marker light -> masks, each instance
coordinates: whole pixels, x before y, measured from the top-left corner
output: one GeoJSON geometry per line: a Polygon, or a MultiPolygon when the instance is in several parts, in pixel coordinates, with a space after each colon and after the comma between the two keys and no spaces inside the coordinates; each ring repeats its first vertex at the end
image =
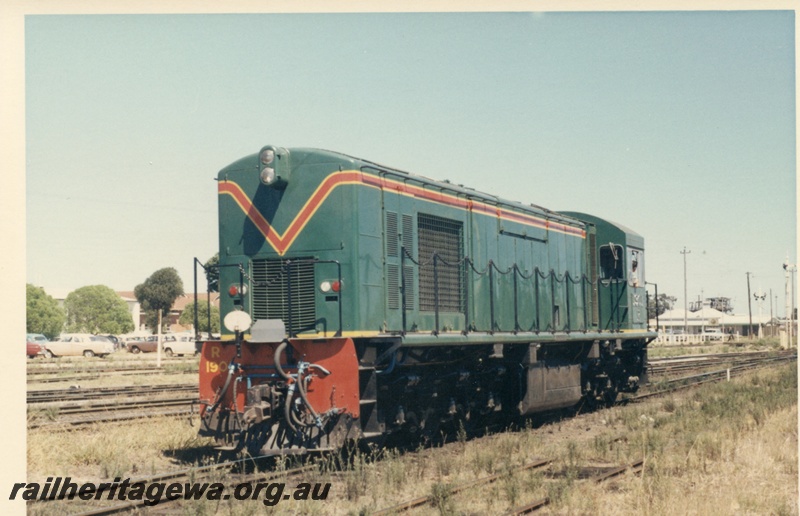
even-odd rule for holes
{"type": "Polygon", "coordinates": [[[338,281],[333,281],[331,285],[332,290],[337,293],[340,292],[341,286],[340,282],[338,281]]]}
{"type": "Polygon", "coordinates": [[[274,160],[275,155],[274,150],[270,149],[264,149],[260,155],[260,160],[262,164],[267,165],[271,164],[274,160]]]}
{"type": "Polygon", "coordinates": [[[332,286],[330,281],[323,281],[320,285],[320,289],[323,293],[327,293],[331,291],[332,290],[332,286]]]}
{"type": "Polygon", "coordinates": [[[246,295],[247,291],[247,286],[245,285],[241,285],[241,291],[239,285],[235,284],[229,287],[228,292],[231,297],[234,297],[241,294],[242,295],[246,295]]]}
{"type": "Polygon", "coordinates": [[[269,167],[265,167],[260,174],[260,181],[266,185],[272,184],[276,177],[274,168],[269,167]]]}

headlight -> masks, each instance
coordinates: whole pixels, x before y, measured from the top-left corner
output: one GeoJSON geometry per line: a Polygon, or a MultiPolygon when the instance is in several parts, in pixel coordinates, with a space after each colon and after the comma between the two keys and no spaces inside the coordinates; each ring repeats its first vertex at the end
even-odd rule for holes
{"type": "Polygon", "coordinates": [[[273,146],[264,146],[258,151],[257,155],[258,159],[257,164],[259,171],[259,178],[262,184],[272,189],[281,190],[285,189],[288,183],[291,172],[291,166],[288,160],[288,150],[283,148],[277,148],[273,146]]]}
{"type": "Polygon", "coordinates": [[[274,160],[275,154],[273,149],[264,149],[260,154],[260,159],[262,164],[267,165],[271,164],[274,160]]]}
{"type": "Polygon", "coordinates": [[[275,179],[275,171],[272,167],[267,167],[262,170],[260,174],[260,181],[266,185],[272,184],[275,179]]]}

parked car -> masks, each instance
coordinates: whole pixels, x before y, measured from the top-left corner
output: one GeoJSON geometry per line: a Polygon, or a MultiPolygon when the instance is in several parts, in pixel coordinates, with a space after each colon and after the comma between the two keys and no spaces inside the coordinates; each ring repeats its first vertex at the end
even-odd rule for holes
{"type": "Polygon", "coordinates": [[[115,351],[121,348],[122,346],[121,340],[116,336],[114,335],[109,334],[104,337],[108,339],[114,344],[114,349],[115,351]]]}
{"type": "Polygon", "coordinates": [[[195,343],[195,339],[193,335],[177,335],[175,336],[170,336],[170,340],[166,341],[162,343],[164,352],[166,356],[181,355],[193,355],[197,354],[195,343]]]}
{"type": "Polygon", "coordinates": [[[41,334],[28,333],[26,336],[27,341],[42,344],[49,342],[49,340],[45,335],[41,334]]]}
{"type": "Polygon", "coordinates": [[[30,339],[27,339],[26,346],[26,354],[28,358],[34,358],[39,355],[44,355],[45,347],[41,344],[30,339]]]}
{"type": "Polygon", "coordinates": [[[55,356],[77,356],[82,355],[87,357],[98,356],[104,357],[114,351],[113,343],[105,337],[88,334],[62,334],[55,340],[47,343],[45,347],[44,355],[49,358],[55,356]]]}
{"type": "Polygon", "coordinates": [[[128,340],[126,344],[126,349],[130,352],[136,354],[143,352],[153,352],[157,351],[157,335],[153,335],[146,337],[136,337],[135,340],[128,340]]]}
{"type": "Polygon", "coordinates": [[[723,340],[724,334],[720,329],[716,328],[714,329],[706,329],[703,334],[705,339],[710,341],[715,340],[723,340]]]}

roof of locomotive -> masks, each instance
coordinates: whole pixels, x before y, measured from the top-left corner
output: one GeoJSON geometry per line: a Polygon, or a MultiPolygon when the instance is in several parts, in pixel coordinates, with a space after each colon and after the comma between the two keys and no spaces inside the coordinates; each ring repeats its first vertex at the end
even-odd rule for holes
{"type": "Polygon", "coordinates": [[[644,248],[644,239],[640,234],[621,224],[592,215],[580,212],[570,212],[563,212],[564,214],[578,219],[594,225],[599,228],[603,227],[607,231],[611,230],[624,236],[627,244],[640,248],[644,248]]]}
{"type": "MultiPolygon", "coordinates": [[[[441,181],[380,164],[369,160],[352,156],[339,152],[314,148],[281,148],[288,154],[293,166],[304,164],[332,162],[346,163],[354,169],[371,169],[435,186],[442,189],[493,204],[505,206],[526,213],[531,213],[577,227],[584,228],[585,224],[583,220],[567,214],[551,210],[535,204],[524,204],[520,202],[508,200],[461,185],[455,184],[447,180],[441,181]]],[[[254,153],[238,160],[223,168],[219,174],[219,179],[223,178],[226,171],[250,168],[254,162],[257,163],[258,153],[254,153]]]]}

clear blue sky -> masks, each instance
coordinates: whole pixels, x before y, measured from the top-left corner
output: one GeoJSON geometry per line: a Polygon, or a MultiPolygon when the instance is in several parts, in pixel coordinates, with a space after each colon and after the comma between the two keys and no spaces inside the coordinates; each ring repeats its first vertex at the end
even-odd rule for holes
{"type": "Polygon", "coordinates": [[[176,267],[191,292],[193,258],[209,259],[217,250],[215,174],[221,167],[268,144],[336,150],[436,179],[446,179],[513,200],[535,203],[556,210],[582,211],[621,222],[645,236],[647,279],[683,302],[683,247],[688,247],[688,295],[733,297],[736,313],[747,313],[746,272],[752,272],[751,289],[771,290],[784,314],[784,258],[796,263],[795,13],[788,11],[742,12],[342,14],[27,16],[25,26],[27,280],[55,294],[95,283],[130,291],[160,267],[176,267]]]}

